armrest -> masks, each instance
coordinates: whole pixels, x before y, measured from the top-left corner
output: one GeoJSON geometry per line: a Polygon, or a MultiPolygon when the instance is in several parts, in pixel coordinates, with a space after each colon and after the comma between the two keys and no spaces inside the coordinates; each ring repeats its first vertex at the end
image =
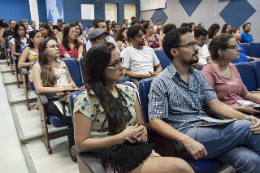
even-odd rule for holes
{"type": "Polygon", "coordinates": [[[38,94],[36,90],[34,90],[35,93],[39,99],[42,105],[46,105],[48,102],[48,100],[47,95],[43,94],[38,94]]]}
{"type": "Polygon", "coordinates": [[[23,75],[28,75],[28,71],[27,68],[20,68],[21,71],[23,75]]]}
{"type": "Polygon", "coordinates": [[[84,170],[87,169],[90,171],[88,172],[95,173],[106,173],[105,169],[103,167],[99,161],[95,158],[93,154],[88,152],[84,153],[79,153],[76,148],[75,145],[72,148],[72,149],[77,156],[78,163],[80,172],[82,173],[84,172],[80,170],[84,170]],[[86,168],[81,168],[84,167],[86,168]]]}

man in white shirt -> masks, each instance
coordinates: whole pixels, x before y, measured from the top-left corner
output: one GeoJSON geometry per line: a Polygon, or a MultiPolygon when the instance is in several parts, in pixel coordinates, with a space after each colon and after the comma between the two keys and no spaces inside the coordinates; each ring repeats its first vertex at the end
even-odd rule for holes
{"type": "Polygon", "coordinates": [[[129,76],[130,77],[130,81],[133,81],[138,87],[138,84],[141,79],[153,77],[157,76],[162,70],[162,67],[153,49],[143,45],[145,45],[144,35],[142,30],[142,26],[138,25],[133,25],[128,29],[127,36],[132,45],[126,48],[121,52],[121,57],[125,60],[123,61],[123,65],[125,68],[125,74],[129,76]]]}
{"type": "Polygon", "coordinates": [[[196,42],[199,47],[198,55],[199,61],[199,62],[192,65],[193,67],[202,66],[211,62],[212,62],[208,48],[206,44],[205,44],[206,42],[208,31],[205,29],[201,27],[199,28],[197,28],[194,32],[194,37],[196,42]]]}
{"type": "MultiPolygon", "coordinates": [[[[97,20],[95,23],[95,28],[103,29],[103,30],[107,31],[107,26],[105,21],[101,20],[97,20]]],[[[115,41],[112,37],[108,36],[107,38],[107,42],[109,42],[113,43],[118,51],[120,52],[115,41]]],[[[92,46],[92,45],[90,41],[88,41],[86,45],[86,53],[92,46]]]]}

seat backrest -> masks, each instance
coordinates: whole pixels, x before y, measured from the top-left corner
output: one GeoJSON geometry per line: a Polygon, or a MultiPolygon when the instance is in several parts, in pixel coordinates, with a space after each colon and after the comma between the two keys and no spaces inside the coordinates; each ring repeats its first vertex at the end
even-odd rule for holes
{"type": "Polygon", "coordinates": [[[80,59],[80,64],[82,72],[83,72],[83,67],[84,57],[83,55],[80,59]]]}
{"type": "Polygon", "coordinates": [[[257,87],[256,86],[256,80],[254,71],[253,66],[251,63],[247,62],[242,62],[244,63],[237,63],[233,65],[235,65],[237,69],[240,74],[242,80],[244,84],[250,92],[252,91],[256,91],[257,87]]]}
{"type": "Polygon", "coordinates": [[[65,62],[67,66],[71,76],[73,80],[77,86],[77,87],[81,87],[82,85],[82,79],[80,67],[78,62],[76,58],[70,57],[68,58],[62,58],[61,60],[65,62]]]}
{"type": "Polygon", "coordinates": [[[20,50],[20,54],[22,54],[23,50],[27,47],[21,47],[20,50]]]}
{"type": "Polygon", "coordinates": [[[259,88],[260,90],[260,62],[258,59],[257,61],[253,61],[249,62],[252,64],[254,70],[255,78],[257,89],[259,88]]]}
{"type": "Polygon", "coordinates": [[[240,43],[239,45],[243,48],[245,53],[247,56],[251,56],[249,47],[248,43],[240,43]]]}
{"type": "Polygon", "coordinates": [[[10,49],[10,46],[9,41],[11,40],[11,36],[9,36],[5,38],[5,42],[7,46],[8,49],[10,49]]]}
{"type": "Polygon", "coordinates": [[[153,81],[154,77],[150,78],[148,78],[144,79],[139,82],[139,91],[142,107],[143,117],[145,121],[145,123],[149,123],[148,110],[148,106],[149,100],[148,96],[150,89],[151,82],[153,81]]]}
{"type": "Polygon", "coordinates": [[[164,69],[169,65],[171,64],[171,60],[168,58],[163,50],[154,50],[156,55],[158,58],[163,69],[164,69]]]}
{"type": "Polygon", "coordinates": [[[250,54],[251,57],[260,57],[260,43],[249,43],[248,46],[249,46],[250,54]]]}

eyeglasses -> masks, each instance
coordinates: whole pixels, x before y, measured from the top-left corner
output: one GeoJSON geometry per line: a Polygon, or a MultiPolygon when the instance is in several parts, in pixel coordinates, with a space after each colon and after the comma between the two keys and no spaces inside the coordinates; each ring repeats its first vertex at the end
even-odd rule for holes
{"type": "Polygon", "coordinates": [[[58,48],[59,50],[59,45],[51,45],[50,47],[46,47],[46,48],[50,48],[53,49],[58,48]]]}
{"type": "Polygon", "coordinates": [[[234,49],[238,49],[239,48],[237,44],[235,44],[233,45],[227,46],[226,48],[234,49]]]}
{"type": "Polygon", "coordinates": [[[98,39],[102,40],[107,39],[107,35],[101,35],[98,39]]]}
{"type": "Polygon", "coordinates": [[[196,46],[197,44],[196,40],[195,42],[189,42],[188,44],[184,45],[180,45],[177,47],[187,47],[194,48],[195,44],[196,46]]]}
{"type": "Polygon", "coordinates": [[[123,63],[123,58],[120,58],[119,62],[117,59],[113,64],[109,65],[106,66],[113,66],[116,71],[119,67],[121,62],[122,65],[123,63]]]}

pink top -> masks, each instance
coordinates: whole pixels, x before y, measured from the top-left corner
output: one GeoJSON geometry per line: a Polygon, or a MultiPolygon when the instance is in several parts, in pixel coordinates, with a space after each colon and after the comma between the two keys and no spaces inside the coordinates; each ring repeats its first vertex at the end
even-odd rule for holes
{"type": "Polygon", "coordinates": [[[236,101],[239,100],[245,100],[243,99],[249,91],[247,89],[243,82],[237,69],[233,64],[229,63],[229,66],[231,70],[231,75],[228,79],[220,75],[211,64],[209,64],[203,67],[202,72],[205,76],[209,86],[213,88],[215,91],[217,95],[219,100],[227,105],[240,106],[236,101]]]}
{"type": "MultiPolygon", "coordinates": [[[[59,48],[60,52],[60,56],[63,57],[65,56],[62,56],[66,53],[67,53],[71,56],[70,57],[78,58],[78,48],[74,47],[74,49],[72,50],[67,50],[62,43],[59,48]]],[[[79,43],[79,47],[84,45],[82,44],[84,43],[79,42],[77,43],[79,43]]]]}

